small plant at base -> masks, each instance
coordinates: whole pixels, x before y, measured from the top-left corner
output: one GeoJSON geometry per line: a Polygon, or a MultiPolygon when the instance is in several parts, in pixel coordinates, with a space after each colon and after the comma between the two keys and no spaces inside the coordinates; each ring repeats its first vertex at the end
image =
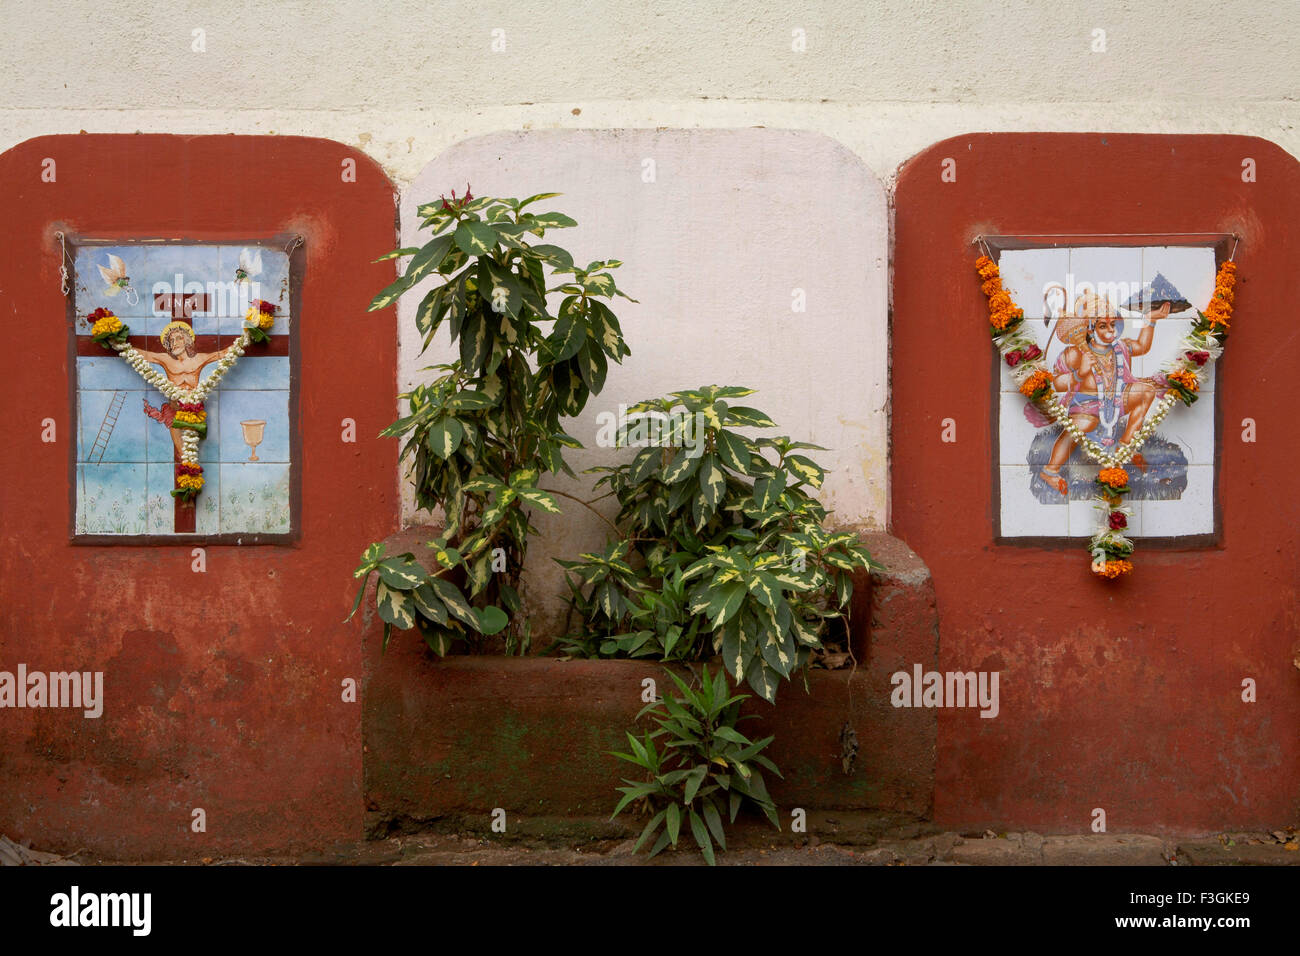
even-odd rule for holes
{"type": "Polygon", "coordinates": [[[667,672],[681,693],[666,692],[662,700],[647,705],[637,716],[652,715],[658,727],[639,738],[627,733],[631,753],[612,754],[647,771],[650,779],[642,783],[625,779],[626,786],[617,789],[623,794],[611,818],[635,804],[651,815],[633,850],[638,851],[658,832],[649,854],[653,857],[670,844],[676,849],[683,823],[687,826],[709,865],[715,865],[714,842],[725,851],[724,805],[731,823],[744,803],[755,804],[779,831],[780,827],[775,806],[767,792],[760,767],[781,776],[775,764],[762,753],[773,737],[752,741],[735,728],[743,718],[738,712],[748,694],[729,695],[726,675],[719,672],[715,680],[706,666],[702,667],[699,690],[693,689],[671,671],[667,672]]]}

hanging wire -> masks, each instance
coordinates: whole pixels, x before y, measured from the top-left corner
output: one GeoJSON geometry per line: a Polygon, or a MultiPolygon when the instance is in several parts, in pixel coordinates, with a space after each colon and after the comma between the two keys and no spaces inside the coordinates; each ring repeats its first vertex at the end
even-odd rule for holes
{"type": "Polygon", "coordinates": [[[289,241],[285,249],[286,255],[291,255],[296,248],[304,244],[305,240],[301,234],[295,234],[289,241]]]}
{"type": "Polygon", "coordinates": [[[1239,234],[1232,234],[1234,241],[1233,247],[1227,261],[1233,261],[1240,239],[1239,234]]]}
{"type": "Polygon", "coordinates": [[[61,231],[57,231],[54,236],[60,241],[62,252],[60,267],[61,291],[64,296],[68,296],[70,292],[69,281],[69,274],[67,265],[71,260],[67,251],[65,234],[61,231]]]}

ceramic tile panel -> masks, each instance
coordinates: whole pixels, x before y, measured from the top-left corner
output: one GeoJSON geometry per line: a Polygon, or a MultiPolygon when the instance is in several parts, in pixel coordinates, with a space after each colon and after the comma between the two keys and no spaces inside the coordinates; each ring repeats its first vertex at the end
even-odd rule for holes
{"type": "Polygon", "coordinates": [[[255,532],[282,533],[289,530],[290,516],[288,503],[289,479],[289,464],[262,462],[254,463],[244,462],[235,464],[223,463],[220,467],[221,496],[219,504],[220,528],[223,533],[255,532]]]}
{"type": "Polygon", "coordinates": [[[1025,450],[1033,445],[1041,433],[1044,441],[1049,441],[1055,430],[1031,422],[1026,414],[1027,404],[1020,392],[1001,392],[999,396],[999,413],[998,417],[999,435],[999,465],[1017,465],[1028,469],[1025,450]]]}
{"type": "Polygon", "coordinates": [[[1065,280],[1069,270],[1070,250],[1065,248],[1009,250],[1002,252],[998,262],[1004,287],[1009,290],[1018,306],[1024,310],[1026,318],[1040,320],[1053,309],[1059,310],[1062,300],[1062,291],[1058,288],[1065,280]]]}
{"type": "Polygon", "coordinates": [[[1143,249],[1139,247],[1075,247],[1070,249],[1069,273],[1064,282],[1067,288],[1069,313],[1080,314],[1084,303],[1080,300],[1092,294],[1108,302],[1113,309],[1122,305],[1142,289],[1142,276],[1143,249]]]}
{"type": "Polygon", "coordinates": [[[173,313],[180,304],[174,301],[174,296],[194,296],[196,300],[192,310],[181,314],[189,320],[198,335],[215,335],[218,331],[218,322],[212,305],[219,295],[215,278],[220,273],[220,247],[211,245],[150,245],[145,258],[143,271],[151,305],[147,333],[156,337],[166,324],[174,320],[173,313]]]}
{"type": "MultiPolygon", "coordinates": [[[[1047,350],[1051,324],[1043,319],[1062,307],[1064,291],[1063,283],[1068,275],[1070,250],[1063,248],[1048,249],[1010,250],[1003,252],[998,262],[1004,286],[1011,292],[1013,299],[1025,314],[1024,330],[1031,334],[1041,349],[1047,350]]],[[[1001,392],[1017,393],[1017,385],[1004,363],[1001,367],[1001,392]]]]}
{"type": "MultiPolygon", "coordinates": [[[[192,533],[200,535],[283,534],[291,531],[291,358],[285,355],[259,355],[254,344],[205,400],[207,431],[197,447],[205,485],[191,506],[173,498],[182,431],[172,428],[173,405],[112,352],[77,356],[76,530],[77,534],[134,536],[192,533]]],[[[289,258],[283,251],[261,246],[259,262],[251,247],[185,243],[126,243],[113,246],[86,245],[75,248],[78,351],[86,351],[90,329],[84,317],[96,308],[109,308],[130,327],[134,342],[152,357],[152,368],[177,379],[196,370],[203,381],[215,373],[215,362],[242,331],[244,313],[253,298],[273,301],[289,311],[289,258]],[[193,331],[192,353],[169,356],[158,336],[170,322],[185,321],[193,331]],[[179,303],[180,319],[172,314],[173,300],[155,300],[155,296],[200,295],[198,311],[179,303]],[[239,267],[249,275],[236,277],[239,267]]],[[[273,335],[288,336],[288,314],[279,317],[273,335]]]]}
{"type": "Polygon", "coordinates": [[[1065,537],[1068,533],[1068,512],[1064,501],[1044,503],[1031,493],[1024,465],[1003,465],[999,468],[1002,535],[1010,537],[1065,537]]]}
{"type": "Polygon", "coordinates": [[[148,534],[169,534],[173,532],[174,516],[174,500],[170,493],[174,485],[174,465],[170,459],[166,462],[151,462],[146,467],[147,505],[146,504],[148,534]]]}
{"type": "MultiPolygon", "coordinates": [[[[1094,487],[1090,484],[1099,472],[1099,465],[1090,465],[1080,474],[1086,474],[1089,482],[1088,496],[1072,497],[1067,507],[1068,512],[1069,536],[1078,539],[1089,539],[1096,533],[1104,513],[1099,509],[1094,487]]],[[[1132,508],[1134,515],[1128,519],[1127,533],[1136,536],[1142,535],[1142,519],[1141,502],[1129,501],[1127,495],[1123,506],[1132,508]]],[[[1109,512],[1108,506],[1105,513],[1109,512]]]]}
{"type": "Polygon", "coordinates": [[[227,424],[220,437],[221,462],[288,462],[290,446],[287,424],[288,391],[231,391],[221,395],[220,411],[227,424]]]}
{"type": "Polygon", "coordinates": [[[141,390],[145,388],[145,384],[133,370],[114,355],[105,352],[100,356],[77,358],[77,371],[79,387],[86,390],[141,390]]]}
{"type": "MultiPolygon", "coordinates": [[[[148,336],[148,349],[161,352],[163,347],[160,337],[166,326],[175,320],[169,312],[157,311],[144,319],[131,319],[123,317],[134,333],[142,333],[148,336]]],[[[220,330],[220,318],[195,313],[188,321],[197,336],[216,336],[220,330]]]]}
{"type": "Polygon", "coordinates": [[[76,247],[74,264],[76,301],[78,314],[83,316],[99,308],[107,308],[124,319],[142,319],[151,316],[153,305],[146,276],[146,260],[151,248],[144,244],[122,245],[84,245],[76,247]]]}
{"type": "MultiPolygon", "coordinates": [[[[146,460],[157,463],[174,462],[179,454],[177,433],[165,424],[167,399],[150,387],[136,403],[148,421],[146,428],[146,460]]],[[[220,461],[219,444],[221,429],[220,403],[221,397],[219,390],[209,396],[205,404],[208,421],[207,437],[199,443],[198,455],[200,464],[204,466],[220,461]]]]}
{"type": "Polygon", "coordinates": [[[1156,295],[1182,293],[1171,302],[1170,318],[1195,319],[1197,310],[1204,310],[1209,303],[1214,290],[1214,281],[1217,270],[1214,248],[1210,247],[1148,247],[1143,250],[1142,278],[1144,288],[1156,295]]]}
{"type": "MultiPolygon", "coordinates": [[[[1214,465],[1214,395],[1202,392],[1198,400],[1189,407],[1178,405],[1162,423],[1157,434],[1166,440],[1179,446],[1189,465],[1214,465]]],[[[1161,481],[1171,481],[1167,476],[1161,481]]]]}
{"type": "MultiPolygon", "coordinates": [[[[279,316],[287,316],[290,311],[289,276],[289,257],[282,249],[250,245],[246,246],[220,246],[220,263],[218,275],[227,292],[217,300],[217,315],[242,319],[252,301],[265,300],[279,306],[279,316]]],[[[271,334],[285,334],[285,329],[272,329],[271,334]]]]}
{"type": "Polygon", "coordinates": [[[147,460],[145,421],[132,412],[139,407],[144,388],[112,390],[83,390],[78,393],[78,442],[77,453],[79,462],[142,462],[147,460]]]}
{"type": "MultiPolygon", "coordinates": [[[[222,316],[216,319],[219,334],[223,336],[238,336],[245,327],[245,315],[247,306],[245,310],[237,315],[222,316]]],[[[296,318],[290,314],[286,308],[276,314],[275,323],[268,333],[273,336],[290,336],[296,318]]]]}
{"type": "Polygon", "coordinates": [[[105,462],[97,464],[78,464],[76,472],[78,489],[80,533],[114,535],[136,535],[146,533],[147,467],[144,463],[115,463],[105,462]]]}
{"type": "MultiPolygon", "coordinates": [[[[1111,448],[1140,427],[1147,409],[1166,394],[1160,371],[1175,354],[1197,308],[1203,308],[1213,290],[1215,259],[1210,247],[1084,247],[1005,251],[999,260],[1004,282],[1026,314],[1026,328],[1045,349],[1047,365],[1058,377],[1058,399],[1070,402],[1092,438],[1111,448]],[[1066,355],[1081,355],[1117,386],[1101,395],[1075,388],[1066,355]],[[1170,317],[1147,318],[1168,301],[1170,317]]],[[[1098,525],[1093,481],[1100,468],[1021,398],[1003,364],[996,434],[1001,497],[1000,534],[1006,537],[1090,537],[1098,525]]],[[[1181,536],[1213,532],[1214,412],[1216,399],[1212,371],[1204,379],[1200,399],[1189,408],[1178,402],[1127,469],[1133,490],[1124,503],[1135,510],[1129,526],[1135,536],[1181,536]]]]}
{"type": "Polygon", "coordinates": [[[1177,499],[1151,500],[1144,502],[1144,534],[1148,536],[1174,536],[1192,534],[1205,534],[1214,532],[1214,508],[1213,503],[1214,465],[1193,465],[1187,467],[1184,485],[1177,499]]]}
{"type": "MultiPolygon", "coordinates": [[[[1132,362],[1133,374],[1140,378],[1151,378],[1161,375],[1167,363],[1177,355],[1179,342],[1192,331],[1192,320],[1167,318],[1150,323],[1152,330],[1152,342],[1150,350],[1142,355],[1134,355],[1132,362]]],[[[1202,377],[1201,392],[1214,392],[1216,375],[1214,363],[1210,363],[1202,377]]],[[[1130,337],[1127,328],[1124,336],[1130,337]]]]}
{"type": "MultiPolygon", "coordinates": [[[[219,392],[253,390],[288,390],[290,383],[290,358],[283,356],[271,356],[265,357],[246,355],[224,378],[220,384],[219,392]]],[[[201,376],[201,380],[208,378],[214,369],[206,370],[201,376]]]]}

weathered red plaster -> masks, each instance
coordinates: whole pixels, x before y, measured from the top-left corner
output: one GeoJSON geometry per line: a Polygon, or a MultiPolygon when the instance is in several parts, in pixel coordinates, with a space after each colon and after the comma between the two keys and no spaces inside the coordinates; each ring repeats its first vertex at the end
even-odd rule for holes
{"type": "Polygon", "coordinates": [[[970,711],[944,711],[940,716],[936,818],[942,825],[1086,831],[1094,808],[1104,808],[1110,831],[1210,829],[1293,823],[1300,809],[1300,673],[1296,669],[1300,532],[1300,442],[1295,422],[1296,278],[1300,252],[1300,164],[1274,144],[1251,137],[1090,134],[973,134],[940,142],[904,165],[897,188],[892,378],[892,530],[925,557],[934,575],[941,620],[941,670],[1001,670],[1001,715],[987,720],[970,711]],[[1217,379],[1221,402],[1220,475],[1223,527],[1221,547],[1182,550],[1139,549],[1133,578],[1110,584],[1093,578],[1083,549],[1000,546],[993,543],[991,351],[971,241],[976,234],[1143,232],[1240,232],[1240,275],[1232,333],[1217,379]],[[1257,423],[1258,442],[1242,443],[1240,425],[1247,416],[1257,423]],[[1242,703],[1242,679],[1258,681],[1258,703],[1242,703]],[[941,421],[956,418],[957,442],[941,442],[941,421]],[[1242,182],[1242,161],[1249,156],[1257,164],[1257,183],[1242,182]],[[956,182],[940,178],[947,158],[956,159],[956,182]]]}
{"type": "Polygon", "coordinates": [[[3,534],[0,563],[0,669],[103,670],[106,707],[97,721],[66,710],[0,710],[0,832],[48,848],[136,858],[313,848],[357,838],[362,830],[360,704],[342,702],[342,680],[362,677],[356,627],[342,624],[350,604],[350,572],[363,545],[397,527],[396,444],[374,437],[393,417],[397,339],[391,313],[366,314],[369,297],[392,278],[393,263],[370,264],[395,245],[395,193],[381,169],[361,153],[329,140],[268,136],[65,135],[31,139],[0,156],[5,219],[0,307],[10,333],[9,363],[0,379],[3,534]],[[69,426],[67,335],[55,230],[99,237],[168,237],[219,240],[302,233],[307,257],[295,334],[301,334],[301,540],[294,546],[208,547],[206,574],[192,572],[190,546],[74,547],[68,542],[68,458],[75,441],[69,426]],[[207,833],[191,833],[191,809],[206,810],[207,833]],[[58,442],[41,442],[43,418],[57,422],[58,442]],[[356,421],[356,443],[341,441],[344,418],[356,421]],[[56,161],[56,182],[42,182],[43,159],[56,161]],[[341,177],[347,158],[355,162],[355,183],[341,177]]]}

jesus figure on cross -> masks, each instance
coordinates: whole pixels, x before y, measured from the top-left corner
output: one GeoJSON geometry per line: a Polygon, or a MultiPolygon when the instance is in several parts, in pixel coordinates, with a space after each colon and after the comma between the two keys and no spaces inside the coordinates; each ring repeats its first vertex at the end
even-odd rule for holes
{"type": "MultiPolygon", "coordinates": [[[[186,322],[174,321],[167,325],[160,336],[165,352],[161,353],[141,350],[136,350],[148,362],[161,366],[168,380],[175,385],[192,389],[198,385],[202,369],[231,352],[237,343],[219,351],[200,353],[195,350],[195,333],[186,322]]],[[[175,450],[176,460],[180,460],[184,430],[171,427],[175,416],[175,409],[170,401],[155,410],[145,398],[144,411],[148,416],[168,427],[175,450]]]]}

